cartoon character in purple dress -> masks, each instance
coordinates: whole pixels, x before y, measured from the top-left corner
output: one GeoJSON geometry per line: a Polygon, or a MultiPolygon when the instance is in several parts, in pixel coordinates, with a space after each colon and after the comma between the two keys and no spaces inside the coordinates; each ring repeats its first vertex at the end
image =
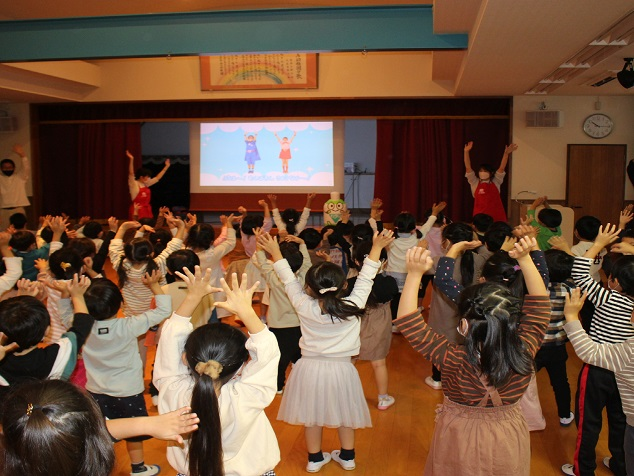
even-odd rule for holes
{"type": "Polygon", "coordinates": [[[252,174],[254,171],[255,162],[261,160],[257,147],[256,143],[257,137],[257,133],[247,135],[247,133],[244,133],[245,144],[246,144],[245,160],[248,166],[248,173],[252,174]]]}

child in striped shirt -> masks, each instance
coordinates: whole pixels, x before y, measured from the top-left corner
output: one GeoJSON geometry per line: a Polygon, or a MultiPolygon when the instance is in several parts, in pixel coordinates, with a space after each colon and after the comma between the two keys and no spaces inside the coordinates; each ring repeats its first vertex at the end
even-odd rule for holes
{"type": "Polygon", "coordinates": [[[425,322],[417,308],[419,284],[423,274],[433,265],[428,251],[413,247],[408,252],[406,258],[408,272],[395,323],[414,348],[441,369],[445,399],[436,419],[436,426],[425,469],[425,475],[481,475],[528,476],[530,472],[530,441],[529,432],[518,403],[529,384],[533,370],[533,359],[544,337],[550,318],[550,301],[543,279],[529,255],[531,247],[536,245],[535,239],[522,238],[509,254],[517,261],[523,273],[528,292],[522,304],[505,286],[495,283],[486,283],[470,286],[461,293],[459,309],[462,316],[457,329],[465,338],[464,346],[450,342],[447,338],[434,332],[425,322]]]}
{"type": "MultiPolygon", "coordinates": [[[[626,418],[624,414],[615,376],[612,371],[584,363],[579,376],[577,395],[577,420],[578,436],[576,442],[575,459],[573,465],[568,464],[562,465],[562,471],[567,474],[594,474],[596,467],[595,447],[601,430],[603,408],[607,411],[610,436],[609,447],[612,457],[606,462],[614,474],[625,474],[625,457],[623,447],[626,428],[626,418]]],[[[582,257],[576,257],[572,269],[572,276],[577,286],[588,293],[588,299],[596,306],[589,333],[592,340],[601,344],[613,344],[620,343],[634,336],[634,328],[631,323],[631,316],[634,309],[634,265],[633,258],[628,258],[615,264],[611,272],[607,290],[591,277],[591,267],[596,256],[607,246],[617,240],[620,232],[614,225],[607,224],[605,228],[601,227],[594,243],[582,257]]]]}

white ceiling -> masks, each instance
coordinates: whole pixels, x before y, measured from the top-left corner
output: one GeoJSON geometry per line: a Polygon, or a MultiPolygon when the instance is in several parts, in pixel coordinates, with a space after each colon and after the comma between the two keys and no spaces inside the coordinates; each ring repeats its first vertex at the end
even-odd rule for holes
{"type": "MultiPolygon", "coordinates": [[[[55,2],[44,2],[40,0],[22,0],[13,2],[4,2],[0,8],[0,20],[12,20],[42,18],[94,16],[231,9],[251,9],[421,4],[434,3],[434,27],[436,33],[455,33],[466,32],[470,35],[468,51],[433,52],[432,80],[452,84],[455,96],[510,96],[523,95],[596,38],[634,10],[634,2],[630,0],[611,0],[604,2],[593,0],[438,0],[431,2],[418,2],[409,0],[350,0],[336,1],[314,0],[309,2],[296,0],[250,0],[213,1],[209,0],[183,0],[176,2],[149,0],[59,0],[55,2]]],[[[587,84],[623,67],[623,57],[634,57],[634,25],[624,47],[614,49],[611,55],[551,91],[550,95],[634,95],[634,88],[626,90],[615,80],[595,89],[587,84]]],[[[42,97],[13,91],[0,85],[0,102],[42,102],[42,97]]]]}

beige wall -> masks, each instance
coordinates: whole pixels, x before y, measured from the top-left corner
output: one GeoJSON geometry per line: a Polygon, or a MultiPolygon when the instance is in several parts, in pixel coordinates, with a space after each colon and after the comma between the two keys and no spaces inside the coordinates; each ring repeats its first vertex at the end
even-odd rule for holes
{"type": "Polygon", "coordinates": [[[195,100],[265,98],[329,98],[451,96],[453,92],[431,81],[431,68],[432,54],[428,52],[397,52],[393,53],[372,53],[365,55],[358,53],[323,53],[318,56],[318,89],[265,91],[259,90],[229,92],[225,91],[201,91],[199,59],[195,57],[132,59],[111,60],[95,62],[101,69],[101,86],[83,97],[83,101],[195,100]]]}
{"type": "MultiPolygon", "coordinates": [[[[595,110],[596,96],[515,96],[513,103],[513,141],[519,145],[519,149],[513,155],[511,186],[511,197],[515,199],[520,191],[529,190],[537,192],[535,196],[545,195],[554,200],[566,200],[566,178],[567,144],[627,144],[627,160],[634,158],[634,96],[622,96],[600,97],[601,107],[600,111],[595,110]],[[543,100],[549,109],[563,111],[563,128],[525,128],[525,111],[536,110],[543,100]],[[582,130],[583,119],[597,111],[611,117],[615,124],[613,132],[604,139],[591,139],[582,130]]],[[[626,178],[625,200],[634,200],[634,188],[626,178]]],[[[534,195],[522,194],[517,198],[530,199],[534,195]]]]}
{"type": "MultiPolygon", "coordinates": [[[[30,141],[30,121],[29,104],[3,104],[0,110],[5,111],[11,116],[17,117],[18,130],[11,133],[0,133],[0,159],[9,158],[13,160],[19,166],[19,157],[12,152],[12,148],[14,144],[22,144],[28,156],[31,156],[30,141]]],[[[31,182],[27,183],[27,193],[30,197],[32,194],[31,182]]]]}

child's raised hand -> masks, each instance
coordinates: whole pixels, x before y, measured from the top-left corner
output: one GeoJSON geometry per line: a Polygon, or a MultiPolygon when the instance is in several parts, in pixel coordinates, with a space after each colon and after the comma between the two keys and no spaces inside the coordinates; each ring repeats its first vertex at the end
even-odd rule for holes
{"type": "Polygon", "coordinates": [[[17,283],[17,287],[18,291],[17,296],[26,296],[37,297],[41,294],[42,288],[41,283],[24,278],[21,278],[17,283]]]}
{"type": "Polygon", "coordinates": [[[381,199],[379,198],[373,198],[371,202],[371,209],[373,209],[377,210],[381,208],[383,203],[381,199]]]}
{"type": "Polygon", "coordinates": [[[139,231],[143,233],[154,233],[155,231],[155,229],[149,225],[142,225],[139,231]]]}
{"type": "Polygon", "coordinates": [[[83,216],[79,219],[78,224],[80,227],[91,220],[91,217],[89,216],[83,216]]]}
{"type": "Polygon", "coordinates": [[[155,284],[159,283],[160,280],[162,276],[162,274],[159,269],[155,269],[150,273],[146,272],[142,278],[142,283],[149,287],[150,287],[155,284]]]}
{"type": "Polygon", "coordinates": [[[199,265],[195,266],[195,271],[193,274],[188,268],[183,268],[183,272],[176,271],[175,274],[184,281],[188,289],[188,295],[196,297],[200,300],[204,296],[216,292],[222,291],[222,289],[212,287],[210,283],[211,277],[211,268],[206,268],[204,274],[199,265]]]}
{"type": "Polygon", "coordinates": [[[231,278],[232,282],[232,287],[230,288],[224,278],[221,279],[221,284],[226,296],[226,302],[215,302],[216,306],[237,315],[247,326],[247,328],[257,320],[263,326],[261,322],[252,307],[252,297],[260,282],[256,282],[251,288],[247,288],[247,274],[243,274],[240,286],[238,283],[237,274],[233,273],[231,278]]]}
{"type": "Polygon", "coordinates": [[[322,237],[322,240],[324,240],[328,238],[328,237],[334,233],[334,229],[332,228],[327,228],[322,237]]]}
{"type": "Polygon", "coordinates": [[[133,216],[138,216],[141,206],[139,203],[135,202],[133,202],[133,216]]]}
{"type": "Polygon", "coordinates": [[[282,241],[286,239],[286,238],[289,234],[287,230],[283,229],[284,230],[278,230],[278,241],[282,241]]]}
{"type": "Polygon", "coordinates": [[[134,157],[129,150],[125,150],[127,151],[125,152],[128,159],[133,160],[134,160],[134,157]]]}
{"type": "Polygon", "coordinates": [[[127,221],[123,223],[122,222],[121,227],[122,229],[127,230],[135,228],[140,228],[141,226],[140,222],[136,221],[127,221]]]}
{"type": "Polygon", "coordinates": [[[299,245],[304,244],[304,240],[297,236],[289,234],[286,234],[288,235],[284,237],[283,241],[288,242],[293,242],[299,244],[299,245]]]}
{"type": "Polygon", "coordinates": [[[268,194],[267,197],[271,203],[272,208],[277,208],[277,195],[273,194],[268,194]]]}
{"type": "Polygon", "coordinates": [[[48,262],[47,260],[42,258],[37,258],[39,259],[34,260],[34,265],[37,270],[41,272],[48,270],[49,266],[48,267],[48,262]]]}
{"type": "Polygon", "coordinates": [[[508,252],[510,257],[519,261],[519,260],[528,256],[533,247],[537,247],[536,238],[531,238],[526,236],[519,239],[519,241],[514,245],[514,249],[508,252]]]}
{"type": "Polygon", "coordinates": [[[227,217],[225,217],[225,226],[230,227],[232,227],[234,222],[236,221],[236,218],[234,214],[231,214],[227,217]]]}
{"type": "Polygon", "coordinates": [[[438,203],[434,203],[432,207],[432,215],[436,216],[445,209],[446,205],[447,205],[446,202],[442,201],[438,203]]]}
{"type": "Polygon", "coordinates": [[[452,245],[445,256],[447,257],[456,259],[461,255],[467,250],[472,250],[478,248],[483,244],[478,240],[474,240],[472,241],[466,241],[458,242],[452,245]]]}
{"type": "Polygon", "coordinates": [[[621,229],[617,229],[615,225],[611,225],[609,222],[605,227],[601,226],[599,229],[599,232],[596,238],[595,237],[594,245],[604,248],[610,244],[618,240],[621,229]]]}
{"type": "Polygon", "coordinates": [[[53,217],[50,223],[51,228],[54,233],[58,233],[60,234],[66,231],[67,221],[64,217],[60,216],[53,217]]]}
{"type": "Polygon", "coordinates": [[[514,228],[512,232],[515,237],[520,238],[524,236],[528,236],[532,238],[536,238],[539,230],[535,227],[528,224],[522,222],[522,223],[514,228]]]}
{"type": "Polygon", "coordinates": [[[579,320],[578,314],[582,308],[587,297],[587,292],[582,293],[580,288],[574,288],[571,293],[565,295],[564,317],[567,322],[570,322],[579,320]]]}
{"type": "Polygon", "coordinates": [[[315,252],[316,256],[317,256],[324,260],[324,261],[331,262],[331,259],[330,254],[322,250],[315,252]]]}
{"type": "Polygon", "coordinates": [[[346,208],[342,210],[340,216],[341,216],[341,220],[343,223],[347,223],[349,220],[351,215],[350,211],[346,208]]]}
{"type": "Polygon", "coordinates": [[[77,231],[72,229],[68,230],[66,232],[68,239],[73,239],[77,238],[77,231]]]}
{"type": "Polygon", "coordinates": [[[517,242],[518,238],[514,236],[506,236],[502,245],[500,249],[503,251],[508,252],[514,249],[514,247],[517,242]]]}
{"type": "Polygon", "coordinates": [[[381,232],[375,232],[373,238],[373,248],[377,247],[380,249],[386,248],[388,246],[394,241],[394,232],[391,230],[385,229],[381,232]]]}
{"type": "Polygon", "coordinates": [[[464,147],[464,151],[468,152],[469,151],[473,148],[473,141],[470,141],[466,143],[464,147]]]}
{"type": "Polygon", "coordinates": [[[565,252],[570,255],[573,255],[569,244],[566,239],[562,236],[552,236],[548,241],[552,249],[556,249],[565,252]]]}
{"type": "Polygon", "coordinates": [[[433,264],[430,251],[419,247],[414,247],[407,250],[406,255],[406,265],[408,273],[422,275],[432,268],[433,264]]]}
{"type": "Polygon", "coordinates": [[[167,157],[164,163],[165,168],[166,168],[170,167],[171,163],[170,159],[168,158],[167,157]]]}
{"type": "Polygon", "coordinates": [[[631,205],[628,205],[625,209],[620,212],[619,223],[619,228],[623,229],[634,217],[634,214],[632,213],[632,209],[631,205]]]}
{"type": "Polygon", "coordinates": [[[186,230],[190,230],[191,228],[197,224],[197,215],[189,213],[187,213],[187,219],[185,222],[185,226],[186,230]]]}
{"type": "Polygon", "coordinates": [[[268,233],[264,233],[259,236],[257,240],[258,245],[263,249],[270,254],[274,262],[283,259],[282,257],[277,239],[268,233]]]}
{"type": "Polygon", "coordinates": [[[243,215],[247,214],[247,209],[243,206],[239,206],[237,210],[241,215],[243,215]]]}
{"type": "Polygon", "coordinates": [[[626,254],[630,255],[634,254],[634,245],[628,243],[622,242],[618,243],[616,243],[611,247],[611,251],[617,253],[626,254]]]}
{"type": "Polygon", "coordinates": [[[91,283],[90,279],[86,276],[79,276],[76,273],[73,278],[67,285],[69,294],[70,294],[71,298],[75,298],[82,297],[85,293],[91,283]]]}
{"type": "Polygon", "coordinates": [[[161,216],[165,216],[165,214],[170,212],[170,211],[169,207],[165,206],[163,206],[159,208],[159,212],[158,215],[161,216]]]}
{"type": "Polygon", "coordinates": [[[191,407],[183,407],[174,411],[148,418],[148,426],[146,429],[149,435],[158,439],[170,441],[175,441],[179,444],[183,444],[183,439],[181,435],[190,433],[198,429],[198,424],[200,421],[196,413],[191,413],[191,407]]]}
{"type": "Polygon", "coordinates": [[[259,200],[258,203],[262,208],[267,208],[268,206],[268,202],[267,204],[266,200],[259,200]]]}
{"type": "Polygon", "coordinates": [[[118,229],[118,221],[116,217],[112,216],[108,218],[108,224],[110,231],[116,233],[118,229]]]}
{"type": "Polygon", "coordinates": [[[317,194],[315,193],[311,193],[307,194],[307,203],[311,203],[314,198],[316,198],[317,194]]]}

